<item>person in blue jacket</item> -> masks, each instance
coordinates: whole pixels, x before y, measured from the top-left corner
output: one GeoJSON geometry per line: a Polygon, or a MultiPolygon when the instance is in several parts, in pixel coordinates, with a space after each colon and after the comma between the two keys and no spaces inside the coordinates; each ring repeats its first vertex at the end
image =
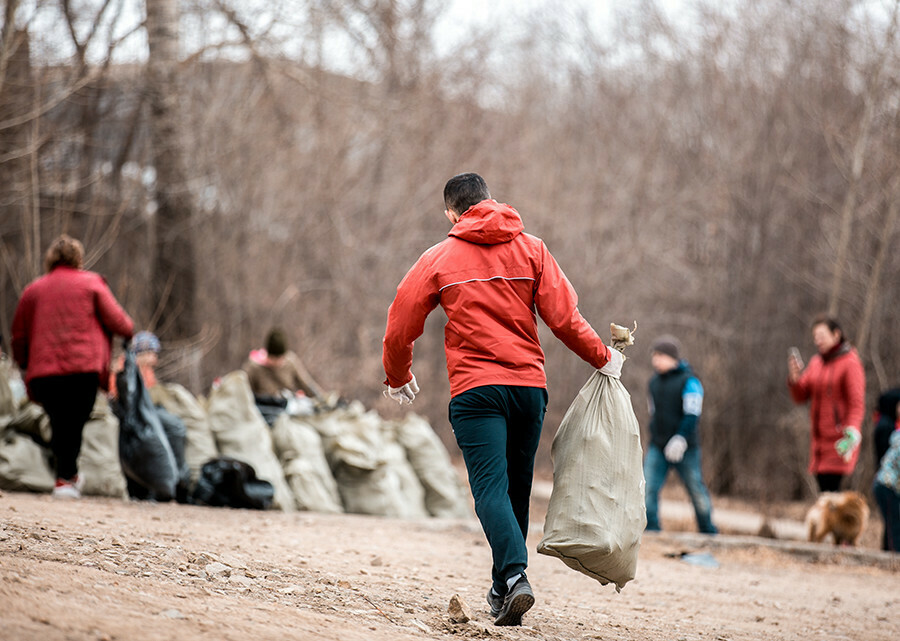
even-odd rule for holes
{"type": "Polygon", "coordinates": [[[644,461],[644,473],[646,484],[645,499],[648,531],[659,531],[659,492],[665,483],[670,467],[674,467],[683,482],[693,504],[699,532],[709,534],[718,534],[712,520],[712,507],[709,493],[702,479],[698,427],[703,401],[703,386],[686,361],[680,358],[680,344],[674,336],[665,335],[656,339],[651,346],[651,361],[655,374],[649,382],[650,428],[650,441],[644,461]]]}

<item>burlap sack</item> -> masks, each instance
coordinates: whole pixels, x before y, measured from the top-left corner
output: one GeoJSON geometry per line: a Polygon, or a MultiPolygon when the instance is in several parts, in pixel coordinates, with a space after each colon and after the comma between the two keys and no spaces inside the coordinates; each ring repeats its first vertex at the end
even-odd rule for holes
{"type": "Polygon", "coordinates": [[[126,479],[121,469],[118,450],[118,440],[119,422],[111,410],[105,394],[98,393],[89,421],[84,426],[82,446],[77,462],[79,474],[84,480],[82,494],[127,498],[126,479]]]}
{"type": "Polygon", "coordinates": [[[465,487],[452,465],[449,454],[427,420],[414,413],[408,413],[395,427],[397,440],[404,448],[409,461],[424,489],[426,509],[432,517],[463,518],[470,517],[471,513],[465,487]]]}
{"type": "Polygon", "coordinates": [[[55,474],[49,463],[49,450],[36,444],[31,437],[8,428],[0,433],[0,489],[20,491],[49,492],[53,489],[55,482],[55,474]]]}
{"type": "Polygon", "coordinates": [[[386,465],[392,469],[398,480],[401,494],[404,498],[399,516],[406,518],[422,518],[430,516],[425,503],[425,491],[415,471],[407,458],[405,448],[394,440],[387,440],[384,445],[385,452],[384,454],[386,465]]]}
{"type": "Polygon", "coordinates": [[[307,419],[320,433],[328,462],[338,486],[345,512],[385,516],[411,518],[426,515],[421,487],[410,487],[412,483],[408,468],[404,469],[400,463],[397,451],[391,452],[387,446],[383,421],[375,411],[366,412],[360,403],[354,402],[350,406],[319,414],[307,419]]]}
{"type": "Polygon", "coordinates": [[[175,383],[159,383],[149,390],[152,401],[183,421],[186,427],[185,452],[185,460],[190,470],[190,479],[192,484],[196,482],[202,467],[206,462],[219,456],[215,438],[209,424],[207,412],[197,399],[184,387],[175,383]]]}
{"type": "Polygon", "coordinates": [[[11,362],[5,358],[0,358],[0,429],[6,426],[12,419],[15,414],[17,409],[12,390],[10,386],[10,380],[12,368],[11,362]]]}
{"type": "Polygon", "coordinates": [[[273,448],[272,439],[269,429],[256,407],[246,373],[240,369],[225,375],[218,386],[212,388],[207,404],[207,414],[210,428],[214,436],[217,448],[221,455],[232,457],[253,466],[258,478],[270,482],[275,490],[273,507],[286,511],[296,510],[293,494],[287,483],[281,466],[273,448]]]}
{"type": "Polygon", "coordinates": [[[49,418],[41,406],[30,401],[26,400],[20,404],[12,420],[8,426],[12,429],[24,434],[32,435],[49,446],[52,435],[52,429],[50,425],[49,418]]]}
{"type": "Polygon", "coordinates": [[[554,468],[554,482],[544,527],[544,535],[537,552],[560,558],[568,566],[596,579],[602,584],[615,583],[617,591],[634,578],[641,538],[646,522],[642,452],[638,423],[632,408],[630,395],[620,381],[597,372],[591,376],[567,411],[553,442],[551,452],[554,468]]]}
{"type": "Polygon", "coordinates": [[[302,510],[331,513],[342,513],[343,509],[338,488],[325,456],[321,438],[317,430],[301,418],[293,417],[283,412],[276,420],[272,427],[272,437],[275,450],[283,467],[286,479],[293,493],[297,508],[302,510]]]}

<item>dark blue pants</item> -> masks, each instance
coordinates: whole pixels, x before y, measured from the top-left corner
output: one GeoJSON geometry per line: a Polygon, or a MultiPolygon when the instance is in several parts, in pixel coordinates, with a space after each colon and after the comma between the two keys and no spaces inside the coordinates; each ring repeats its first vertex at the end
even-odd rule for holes
{"type": "Polygon", "coordinates": [[[876,481],[873,485],[873,494],[884,519],[884,529],[882,541],[882,549],[887,551],[900,552],[900,495],[887,486],[881,484],[876,481]]]}
{"type": "Polygon", "coordinates": [[[643,470],[646,481],[645,498],[647,521],[646,530],[657,531],[661,529],[658,513],[658,496],[665,482],[670,468],[674,468],[684,484],[695,511],[698,528],[701,533],[716,534],[717,530],[711,519],[712,506],[708,491],[702,479],[700,447],[689,447],[680,463],[669,463],[665,458],[663,451],[657,446],[650,443],[644,462],[643,470]]]}
{"type": "Polygon", "coordinates": [[[492,582],[494,590],[502,596],[507,592],[506,579],[524,571],[527,565],[526,543],[535,454],[539,443],[547,401],[547,391],[542,388],[493,385],[474,388],[456,396],[450,402],[449,417],[458,444],[463,454],[477,514],[492,551],[492,582]]]}

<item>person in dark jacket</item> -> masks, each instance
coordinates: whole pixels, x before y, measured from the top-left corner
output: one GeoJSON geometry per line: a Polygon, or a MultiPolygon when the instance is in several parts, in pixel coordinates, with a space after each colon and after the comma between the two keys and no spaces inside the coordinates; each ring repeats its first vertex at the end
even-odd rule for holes
{"type": "Polygon", "coordinates": [[[84,248],[80,242],[64,234],[53,241],[45,255],[46,274],[26,286],[17,305],[12,324],[12,347],[15,360],[24,373],[29,396],[43,407],[49,418],[52,430],[51,445],[55,460],[57,478],[53,495],[60,498],[80,498],[81,483],[76,462],[81,448],[83,428],[90,416],[99,388],[108,389],[112,335],[130,338],[133,332],[133,321],[118,303],[101,275],[83,269],[84,248]]]}
{"type": "Polygon", "coordinates": [[[894,430],[889,437],[889,447],[880,461],[873,484],[873,495],[881,512],[884,523],[882,542],[882,550],[900,553],[900,430],[894,430]]]}
{"type": "Polygon", "coordinates": [[[875,465],[876,471],[889,447],[890,439],[893,433],[898,427],[898,404],[900,404],[900,387],[888,390],[879,396],[878,407],[873,435],[873,440],[875,459],[875,465]]]}
{"type": "Polygon", "coordinates": [[[686,360],[680,359],[680,344],[674,337],[666,335],[658,338],[651,345],[652,365],[656,373],[649,382],[650,424],[650,441],[644,461],[644,473],[646,484],[645,498],[647,517],[647,531],[660,531],[659,508],[659,493],[665,483],[670,468],[674,467],[686,488],[693,506],[699,532],[716,535],[718,531],[712,521],[712,506],[708,490],[702,479],[701,460],[697,426],[702,411],[703,387],[686,360]]]}
{"type": "Polygon", "coordinates": [[[420,389],[411,371],[413,343],[422,333],[427,315],[439,304],[446,313],[445,348],[451,392],[449,415],[456,440],[463,453],[476,510],[492,552],[492,586],[487,595],[495,625],[520,625],[523,614],[534,604],[534,595],[525,573],[527,562],[526,542],[534,463],[547,401],[544,355],[538,335],[537,315],[566,346],[603,373],[619,377],[624,356],[607,346],[578,311],[576,293],[542,240],[526,233],[517,210],[493,200],[482,177],[471,172],[450,178],[444,189],[445,214],[453,226],[448,237],[425,252],[401,281],[389,310],[382,355],[389,397],[401,403],[412,403],[420,389]]]}

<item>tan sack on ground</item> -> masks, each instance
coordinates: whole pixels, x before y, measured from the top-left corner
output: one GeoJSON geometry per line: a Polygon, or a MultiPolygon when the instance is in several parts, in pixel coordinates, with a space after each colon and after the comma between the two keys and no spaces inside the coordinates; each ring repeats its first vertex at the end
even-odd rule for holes
{"type": "Polygon", "coordinates": [[[283,467],[287,481],[293,493],[297,508],[301,510],[330,513],[342,513],[343,509],[337,485],[326,459],[320,435],[314,427],[299,417],[293,417],[285,412],[278,417],[272,427],[272,437],[274,446],[283,467]]]}
{"type": "Polygon", "coordinates": [[[119,421],[113,413],[105,394],[98,392],[89,421],[84,426],[82,447],[77,461],[79,474],[84,479],[83,494],[123,498],[127,498],[126,480],[121,468],[118,449],[119,421]]]}
{"type": "Polygon", "coordinates": [[[464,486],[453,466],[448,452],[428,421],[415,413],[408,413],[396,426],[397,441],[404,447],[408,459],[425,491],[425,504],[430,516],[452,518],[466,518],[472,515],[464,486]]]}
{"type": "Polygon", "coordinates": [[[271,433],[256,406],[246,373],[240,369],[223,376],[220,384],[211,390],[207,405],[207,414],[210,428],[215,438],[217,448],[221,455],[235,458],[252,466],[259,479],[267,481],[273,485],[274,491],[273,507],[286,511],[296,510],[293,496],[273,447],[271,433]]]}
{"type": "Polygon", "coordinates": [[[19,407],[13,419],[9,424],[10,428],[22,433],[34,436],[49,446],[52,435],[52,430],[48,417],[41,406],[26,399],[19,407]]]}
{"type": "MultiPolygon", "coordinates": [[[[415,471],[407,458],[405,449],[395,440],[391,438],[385,438],[385,460],[387,465],[393,469],[399,481],[401,494],[405,497],[404,505],[405,511],[400,515],[406,518],[420,518],[430,516],[425,503],[425,491],[415,471]]],[[[387,437],[391,436],[390,430],[386,430],[384,434],[387,437]]]]}
{"type": "Polygon", "coordinates": [[[206,410],[194,395],[181,385],[174,383],[160,383],[149,389],[152,401],[180,419],[186,427],[185,450],[185,460],[190,470],[191,484],[196,483],[203,465],[210,460],[219,456],[215,438],[210,426],[206,410]]]}
{"type": "Polygon", "coordinates": [[[0,358],[0,429],[6,426],[12,419],[15,414],[17,409],[12,390],[10,386],[10,380],[12,368],[11,362],[5,358],[0,358]]]}
{"type": "Polygon", "coordinates": [[[596,579],[602,584],[615,583],[617,591],[634,578],[641,538],[646,523],[642,453],[638,423],[633,412],[630,395],[620,381],[596,371],[589,379],[565,414],[553,442],[551,452],[554,468],[554,482],[544,526],[544,535],[537,552],[560,558],[568,566],[596,579]]]}
{"type": "Polygon", "coordinates": [[[326,456],[338,486],[345,512],[396,517],[416,517],[426,515],[423,498],[410,492],[408,473],[404,482],[403,470],[396,465],[396,451],[392,454],[386,447],[382,418],[374,411],[366,412],[361,403],[355,401],[345,408],[340,408],[308,417],[309,422],[314,425],[321,435],[326,456]]]}
{"type": "Polygon", "coordinates": [[[36,444],[30,436],[8,428],[0,432],[0,489],[19,491],[50,492],[55,485],[55,474],[50,465],[49,458],[49,450],[36,444]]]}

